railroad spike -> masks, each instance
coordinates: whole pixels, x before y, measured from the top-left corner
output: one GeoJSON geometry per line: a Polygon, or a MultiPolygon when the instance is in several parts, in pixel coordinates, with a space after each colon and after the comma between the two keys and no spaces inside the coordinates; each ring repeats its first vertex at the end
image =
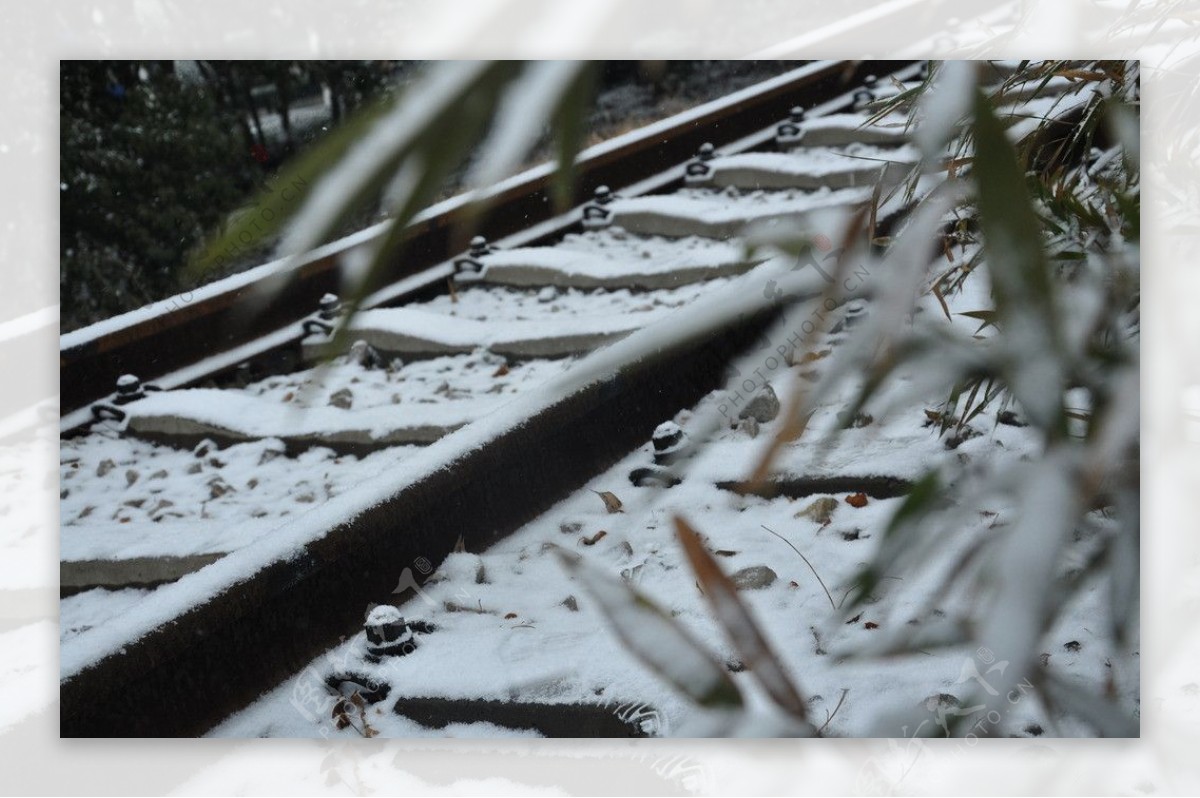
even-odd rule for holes
{"type": "Polygon", "coordinates": [[[685,184],[699,184],[707,182],[711,179],[713,171],[712,167],[708,162],[714,158],[715,150],[711,142],[702,144],[694,158],[685,165],[685,184]]]}
{"type": "Polygon", "coordinates": [[[480,234],[470,240],[467,253],[455,259],[453,265],[453,279],[455,283],[474,282],[481,279],[485,270],[485,265],[482,259],[496,249],[489,245],[486,238],[480,234]]]}
{"type": "Polygon", "coordinates": [[[127,414],[120,407],[144,398],[147,391],[158,391],[162,389],[158,386],[150,383],[143,383],[135,374],[124,374],[117,378],[115,392],[105,401],[96,403],[90,406],[94,421],[109,419],[123,421],[127,414]]]}
{"type": "Polygon", "coordinates": [[[856,112],[865,110],[875,99],[874,93],[868,89],[859,89],[854,92],[853,97],[853,102],[852,109],[856,112]]]}
{"type": "Polygon", "coordinates": [[[302,321],[302,330],[305,337],[316,334],[332,335],[337,318],[341,315],[343,309],[339,297],[332,293],[325,293],[318,302],[318,311],[302,321]]]}
{"type": "Polygon", "coordinates": [[[802,124],[805,118],[805,110],[799,106],[795,106],[789,111],[789,119],[777,126],[775,139],[777,144],[784,148],[794,147],[799,144],[803,136],[803,129],[802,124]]]}
{"type": "Polygon", "coordinates": [[[601,185],[595,189],[593,199],[584,206],[582,212],[582,224],[585,229],[602,229],[612,224],[613,214],[612,209],[608,207],[616,196],[611,191],[607,185],[601,185]]]}

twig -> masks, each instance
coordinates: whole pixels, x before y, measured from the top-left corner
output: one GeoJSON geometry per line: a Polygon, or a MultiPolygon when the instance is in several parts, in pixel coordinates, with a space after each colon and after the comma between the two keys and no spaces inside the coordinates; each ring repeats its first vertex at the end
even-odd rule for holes
{"type": "Polygon", "coordinates": [[[829,590],[807,557],[787,539],[764,525],[761,525],[764,529],[784,542],[796,552],[803,560],[810,569],[825,592],[831,604],[831,606],[835,611],[838,609],[829,590]]]}
{"type": "Polygon", "coordinates": [[[848,688],[843,688],[842,693],[836,706],[832,713],[827,713],[827,720],[816,732],[816,736],[820,736],[825,729],[836,715],[840,709],[848,692],[848,688]]]}

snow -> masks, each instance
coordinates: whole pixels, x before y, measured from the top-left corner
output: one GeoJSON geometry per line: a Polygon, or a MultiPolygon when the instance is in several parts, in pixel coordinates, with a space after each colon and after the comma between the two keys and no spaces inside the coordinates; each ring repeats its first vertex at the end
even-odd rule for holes
{"type": "Polygon", "coordinates": [[[684,189],[671,195],[638,197],[613,201],[614,223],[632,232],[655,234],[710,236],[716,238],[728,238],[740,232],[749,224],[772,225],[803,223],[813,212],[823,209],[853,206],[869,200],[871,189],[853,188],[834,190],[823,188],[811,192],[789,191],[758,191],[729,195],[702,189],[684,189]],[[740,202],[729,203],[730,196],[739,196],[740,202]]]}
{"type": "Polygon", "coordinates": [[[940,156],[955,127],[969,111],[973,102],[976,77],[976,65],[969,61],[945,61],[938,67],[932,87],[922,98],[918,111],[920,122],[915,128],[914,139],[925,157],[931,161],[940,156]]]}
{"type": "MultiPolygon", "coordinates": [[[[943,590],[958,558],[992,540],[1015,519],[1030,531],[1041,528],[1049,508],[1022,508],[1014,495],[1037,504],[1063,472],[1061,462],[1047,462],[1024,491],[1008,492],[999,475],[988,492],[961,496],[964,525],[950,546],[937,547],[932,533],[920,534],[903,556],[924,561],[921,579],[909,582],[885,578],[866,603],[851,611],[835,609],[805,563],[763,526],[775,530],[805,554],[841,607],[857,574],[886,541],[885,530],[902,499],[869,497],[864,507],[854,507],[840,493],[766,499],[717,489],[714,483],[743,477],[781,420],[769,421],[754,438],[726,423],[714,429],[707,422],[732,400],[726,392],[715,392],[659,427],[711,438],[687,466],[682,484],[669,489],[631,486],[628,473],[653,461],[649,442],[520,530],[485,551],[453,554],[400,611],[439,626],[413,655],[381,664],[373,673],[396,684],[404,695],[565,702],[604,699],[650,705],[672,734],[763,734],[770,728],[758,714],[764,699],[746,672],[728,674],[751,702],[757,722],[735,726],[701,712],[636,659],[614,634],[586,580],[561,567],[554,546],[567,549],[609,580],[637,586],[721,663],[737,657],[717,628],[671,531],[671,516],[682,513],[696,525],[725,572],[766,564],[780,576],[773,585],[741,594],[817,718],[831,714],[844,690],[846,699],[825,732],[835,736],[900,736],[915,728],[937,733],[954,718],[954,706],[938,707],[937,696],[947,694],[969,707],[978,686],[971,673],[1016,691],[1034,654],[1048,651],[1048,671],[1094,693],[1113,672],[1119,699],[1127,705],[1137,696],[1137,655],[1096,644],[1088,629],[1107,613],[1103,585],[1085,589],[1050,631],[1013,643],[1026,653],[1020,661],[999,637],[993,655],[959,642],[961,625],[987,620],[969,616],[968,579],[943,590]],[[835,501],[828,525],[804,514],[817,498],[835,501]],[[610,515],[593,491],[612,491],[622,500],[624,512],[610,515]],[[919,652],[872,658],[914,644],[919,652]],[[1085,640],[1081,650],[1063,646],[1073,639],[1085,640]],[[987,670],[1004,656],[1006,671],[987,670]]],[[[918,477],[932,467],[953,482],[966,467],[1003,471],[1040,450],[1036,432],[982,418],[973,423],[976,434],[950,449],[923,413],[943,396],[911,397],[925,375],[901,372],[896,384],[863,409],[872,419],[827,441],[862,380],[848,380],[819,404],[804,439],[786,446],[776,468],[783,475],[918,477]]],[[[214,736],[292,735],[326,736],[329,728],[301,719],[292,700],[299,685],[323,670],[323,662],[354,660],[364,642],[360,633],[223,723],[214,736]]],[[[995,613],[1003,636],[1022,605],[1032,612],[1038,601],[1028,588],[1032,568],[1062,567],[1054,556],[1019,535],[1003,550],[1018,554],[1024,564],[1001,570],[1014,577],[995,613]]],[[[1048,734],[1087,735],[1095,731],[1076,722],[1058,722],[1031,696],[1003,706],[990,734],[1028,736],[1040,725],[1048,734]]],[[[782,397],[802,371],[827,369],[824,358],[772,374],[771,383],[782,397]]],[[[663,343],[688,334],[698,322],[691,314],[657,324],[663,343]]],[[[745,295],[745,276],[724,292],[700,299],[697,315],[745,295]]],[[[407,720],[385,713],[371,719],[384,736],[411,734],[407,720]]],[[[599,351],[566,376],[578,380],[620,353],[599,351]]],[[[976,292],[948,297],[952,313],[975,308],[976,292]]],[[[1062,543],[1076,561],[1087,552],[1087,538],[1062,543]]],[[[663,635],[651,635],[640,642],[651,650],[665,647],[663,635]]],[[[826,335],[817,350],[837,349],[837,335],[826,335]]],[[[697,661],[679,660],[682,671],[704,672],[697,661]]],[[[613,348],[632,348],[641,342],[630,338],[613,348]]],[[[650,629],[625,623],[631,635],[650,629]]],[[[898,558],[891,573],[906,571],[898,558]]]]}
{"type": "Polygon", "coordinates": [[[276,438],[323,443],[346,441],[376,441],[382,443],[422,443],[440,436],[495,408],[495,401],[462,401],[440,405],[406,405],[400,409],[384,406],[348,410],[337,407],[281,408],[277,403],[215,389],[196,388],[154,393],[126,407],[128,429],[136,433],[195,434],[221,435],[238,439],[276,438]]]}
{"type": "Polygon", "coordinates": [[[852,173],[867,170],[878,172],[888,163],[910,165],[916,162],[917,154],[915,148],[904,146],[889,148],[858,144],[853,144],[843,148],[813,147],[787,153],[752,152],[714,158],[709,164],[717,174],[725,170],[751,169],[785,175],[819,178],[846,173],[852,173]]]}
{"type": "Polygon", "coordinates": [[[365,310],[356,316],[350,327],[354,336],[385,352],[422,355],[432,353],[470,352],[478,348],[519,356],[558,356],[581,353],[638,328],[659,314],[652,312],[631,316],[608,317],[598,316],[581,316],[512,321],[494,320],[486,322],[434,313],[413,308],[365,310]]]}
{"type": "Polygon", "coordinates": [[[60,641],[69,639],[94,626],[112,621],[128,609],[147,599],[152,590],[131,588],[119,590],[106,590],[99,587],[60,600],[59,619],[60,641]]]}
{"type": "MultiPolygon", "coordinates": [[[[485,281],[516,285],[550,284],[586,288],[657,287],[663,275],[671,276],[675,284],[740,273],[752,266],[741,249],[721,242],[722,246],[704,248],[671,242],[676,246],[661,247],[662,237],[647,237],[643,247],[625,247],[611,254],[603,250],[595,254],[565,245],[553,248],[525,248],[499,251],[483,257],[485,281]]],[[[612,235],[613,231],[593,231],[612,235]]]]}
{"type": "Polygon", "coordinates": [[[380,605],[371,610],[365,622],[366,626],[378,626],[388,624],[396,623],[404,620],[400,612],[396,607],[389,605],[380,605]]]}
{"type": "MultiPolygon", "coordinates": [[[[591,700],[640,701],[654,707],[674,733],[688,734],[709,721],[633,657],[615,638],[584,578],[573,578],[561,568],[550,544],[566,548],[612,579],[637,585],[721,662],[735,657],[715,625],[671,532],[670,516],[683,512],[695,523],[713,551],[732,552],[718,558],[726,574],[746,566],[767,564],[781,576],[773,586],[741,594],[817,715],[831,711],[843,689],[850,692],[828,731],[838,736],[897,735],[899,730],[880,727],[880,719],[904,713],[930,719],[924,700],[940,693],[955,693],[966,702],[972,684],[961,677],[974,652],[960,645],[880,662],[846,655],[889,635],[934,641],[964,603],[954,595],[936,598],[933,579],[905,592],[901,583],[888,583],[851,625],[834,609],[802,560],[761,526],[778,530],[805,553],[838,599],[882,539],[882,531],[901,499],[871,499],[864,508],[851,507],[836,494],[837,508],[828,527],[796,516],[815,496],[800,499],[743,497],[713,488],[712,475],[738,471],[730,453],[739,452],[744,463],[758,446],[739,431],[724,430],[713,448],[705,448],[683,484],[669,490],[631,487],[625,475],[651,459],[648,444],[593,480],[589,489],[614,491],[624,503],[624,513],[612,516],[588,488],[566,499],[518,532],[484,552],[451,555],[422,591],[401,608],[405,615],[438,624],[417,652],[378,669],[407,695],[565,702],[591,700]],[[609,533],[591,547],[581,544],[602,529],[609,533]],[[563,604],[573,596],[577,611],[563,604]],[[436,667],[454,661],[454,669],[436,667]]],[[[892,473],[892,463],[877,456],[920,446],[912,461],[957,463],[958,453],[946,450],[932,430],[922,429],[909,414],[880,429],[865,428],[838,444],[844,474],[892,473]]],[[[215,736],[252,736],[283,723],[289,735],[318,736],[322,726],[302,723],[290,701],[298,682],[313,677],[307,670],[222,723],[215,736]]],[[[1013,446],[1005,455],[1015,460],[1033,444],[1016,429],[997,427],[998,438],[973,438],[980,450],[1006,440],[1013,446]]],[[[1015,732],[1034,722],[1047,723],[1030,701],[1005,715],[1002,733],[1015,732]]],[[[993,516],[976,515],[974,527],[964,530],[963,547],[988,535],[993,516]]],[[[663,636],[632,620],[623,625],[629,634],[650,633],[643,645],[667,650],[663,636]]],[[[331,661],[355,658],[361,634],[321,658],[331,661]]],[[[371,721],[386,735],[407,733],[401,719],[385,715],[371,721]]],[[[786,462],[800,473],[813,455],[797,444],[786,462]]],[[[701,407],[682,411],[673,422],[686,429],[703,411],[701,407]]],[[[747,673],[731,673],[733,679],[746,693],[756,693],[747,673]]],[[[1083,606],[1071,619],[1082,624],[1095,606],[1083,606]]],[[[679,660],[678,667],[702,674],[701,664],[679,660]]],[[[839,403],[832,402],[821,410],[831,419],[839,403]]],[[[720,401],[714,393],[704,404],[720,401]]]]}
{"type": "MultiPolygon", "coordinates": [[[[439,470],[451,467],[457,459],[518,425],[532,415],[608,376],[628,363],[697,333],[697,317],[690,313],[667,317],[585,357],[578,365],[546,383],[541,390],[520,395],[497,410],[418,451],[395,468],[375,472],[357,484],[355,491],[333,496],[279,530],[250,543],[226,557],[155,592],[155,601],[133,608],[122,616],[122,623],[98,626],[63,644],[59,665],[63,680],[145,635],[149,631],[250,577],[273,562],[296,555],[306,543],[322,538],[342,520],[380,504],[400,489],[439,470]]],[[[746,275],[692,303],[700,319],[733,319],[762,302],[752,293],[747,295],[740,282],[755,275],[746,275]]],[[[815,284],[821,278],[801,273],[785,273],[780,267],[779,281],[786,287],[815,284]]]]}
{"type": "MultiPolygon", "coordinates": [[[[688,517],[725,573],[766,565],[779,576],[772,584],[740,593],[818,723],[834,736],[898,736],[947,721],[943,693],[966,705],[988,699],[1000,715],[990,734],[1027,736],[1035,723],[1050,732],[1084,736],[1095,731],[1073,720],[1061,724],[1034,699],[998,704],[1037,667],[1075,688],[1098,694],[1109,678],[1123,708],[1137,702],[1138,653],[1110,645],[1094,626],[1109,613],[1105,584],[1086,585],[1047,630],[1038,621],[1054,597],[1033,588],[1083,562],[1112,523],[1095,511],[1083,532],[1068,534],[1073,508],[1057,501],[1073,459],[1044,449],[1035,429],[1001,423],[994,407],[971,422],[953,445],[926,413],[943,402],[945,366],[988,350],[995,332],[970,351],[954,344],[973,334],[979,321],[959,315],[989,305],[983,276],[947,298],[951,317],[928,295],[909,305],[947,264],[929,264],[925,244],[959,196],[938,196],[906,224],[887,259],[866,259],[855,328],[818,334],[809,357],[787,366],[779,343],[819,312],[825,281],[781,256],[770,256],[746,274],[655,291],[538,289],[558,276],[619,281],[741,259],[745,239],[709,240],[711,228],[798,217],[863,201],[867,191],[751,192],[686,189],[669,196],[628,198],[613,203],[619,219],[649,213],[711,226],[679,241],[613,228],[566,237],[557,247],[503,250],[484,257],[489,269],[541,269],[533,291],[476,285],[419,305],[360,313],[355,327],[434,343],[461,353],[369,371],[335,360],[327,384],[313,385],[318,369],[266,380],[238,391],[174,391],[130,405],[137,415],[182,414],[259,439],[200,456],[97,433],[63,448],[64,523],[80,522],[83,505],[104,520],[64,532],[64,552],[140,557],[133,552],[229,551],[228,557],[145,596],[129,590],[64,605],[63,678],[324,535],[336,524],[464,456],[535,413],[638,360],[763,307],[768,286],[802,297],[760,347],[735,363],[736,381],[662,422],[657,431],[703,443],[671,466],[679,485],[634,487],[628,474],[654,462],[650,440],[508,537],[484,551],[452,553],[416,594],[380,597],[403,604],[375,607],[368,623],[403,617],[437,624],[411,654],[370,664],[360,630],[211,731],[213,736],[356,736],[302,710],[297,697],[346,662],[408,696],[649,706],[670,734],[761,734],[798,728],[777,715],[719,627],[674,536],[672,517],[688,517]],[[798,385],[810,390],[813,412],[803,437],[781,446],[774,477],[861,479],[865,502],[847,502],[854,491],[768,498],[719,488],[750,473],[785,419],[734,427],[735,409],[769,383],[787,406],[798,385]],[[423,448],[388,448],[358,460],[315,447],[296,461],[277,456],[280,435],[355,429],[382,436],[410,411],[413,419],[463,417],[474,421],[423,448]],[[869,376],[844,366],[880,328],[945,333],[944,359],[902,367],[847,430],[843,416],[869,376]],[[874,495],[869,477],[915,480],[932,471],[956,489],[938,524],[954,518],[953,537],[936,527],[890,530],[903,498],[874,495]],[[581,332],[629,335],[578,360],[507,363],[485,348],[581,332]],[[642,661],[649,658],[679,686],[736,684],[751,711],[746,718],[701,711],[642,661]],[[165,466],[174,493],[193,492],[180,518],[155,520],[148,460],[165,466]],[[886,565],[879,584],[851,610],[856,577],[877,558],[886,565]],[[624,584],[635,587],[664,611],[652,622],[621,596],[624,584]],[[353,413],[326,405],[344,387],[354,394],[353,413]],[[1003,688],[990,699],[979,695],[973,671],[1003,688]],[[239,489],[207,500],[214,474],[239,489]],[[253,524],[229,524],[259,503],[266,512],[253,524]],[[612,514],[596,492],[616,493],[624,509],[612,514]],[[963,629],[981,629],[987,654],[963,629]],[[104,477],[90,478],[107,458],[115,461],[104,477]]],[[[785,155],[745,154],[714,161],[807,174],[836,171],[845,154],[812,148],[785,155]]],[[[372,707],[369,722],[385,736],[523,734],[483,723],[432,731],[385,710],[372,707]]],[[[813,129],[852,130],[864,116],[812,121],[813,129]]],[[[1137,402],[1136,372],[1119,385],[1118,408],[1137,402]]],[[[1137,429],[1117,427],[1103,452],[1120,452],[1137,429]]],[[[846,152],[915,155],[912,146],[889,150],[847,147],[846,152]]],[[[847,317],[847,307],[825,311],[826,331],[847,317]]],[[[920,197],[937,185],[931,176],[917,185],[920,197]]],[[[954,117],[950,101],[933,115],[954,117]]]]}

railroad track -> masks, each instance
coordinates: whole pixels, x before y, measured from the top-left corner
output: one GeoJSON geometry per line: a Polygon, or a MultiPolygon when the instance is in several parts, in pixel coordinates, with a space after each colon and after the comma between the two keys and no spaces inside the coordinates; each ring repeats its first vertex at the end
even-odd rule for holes
{"type": "MultiPolygon", "coordinates": [[[[251,273],[205,288],[171,313],[138,312],[63,338],[62,558],[62,732],[64,736],[189,735],[200,734],[258,698],[362,625],[363,608],[419,587],[455,551],[482,552],[645,446],[655,430],[669,449],[672,419],[721,387],[723,366],[751,346],[776,319],[775,309],[732,316],[720,338],[689,335],[680,308],[737,309],[729,289],[764,262],[736,238],[746,229],[799,228],[821,233],[824,214],[866,207],[902,178],[918,157],[896,124],[863,128],[862,103],[918,76],[921,63],[821,62],[586,152],[579,168],[581,206],[560,217],[548,212],[548,170],[536,169],[496,187],[496,208],[467,253],[447,250],[462,204],[445,202],[414,221],[413,244],[353,319],[352,349],[321,369],[314,367],[339,317],[336,294],[341,264],[371,240],[373,230],[327,246],[304,261],[292,286],[256,316],[246,314],[251,273]],[[646,356],[633,354],[661,333],[662,345],[646,356]]],[[[408,710],[436,725],[471,715],[455,701],[408,710]]],[[[881,229],[906,209],[896,199],[876,209],[881,229]]],[[[903,480],[887,484],[888,499],[904,492],[903,480]]],[[[845,327],[863,308],[846,307],[845,327]]],[[[812,298],[824,284],[813,274],[812,298]]]]}

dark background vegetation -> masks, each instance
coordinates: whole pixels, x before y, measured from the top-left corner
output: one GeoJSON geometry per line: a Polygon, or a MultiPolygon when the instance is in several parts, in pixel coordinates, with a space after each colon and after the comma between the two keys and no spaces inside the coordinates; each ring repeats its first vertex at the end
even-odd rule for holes
{"type": "MultiPolygon", "coordinates": [[[[230,214],[247,203],[290,158],[370,102],[390,96],[421,73],[422,61],[63,61],[60,73],[60,300],[63,332],[75,329],[196,287],[183,268],[191,252],[230,214]]],[[[604,64],[585,146],[795,67],[795,62],[612,61],[604,64]]],[[[267,242],[218,273],[205,273],[203,280],[213,280],[268,260],[274,242],[267,242]]],[[[376,220],[378,208],[350,223],[346,232],[376,220]]],[[[457,190],[456,175],[445,188],[446,197],[457,190]]],[[[551,157],[548,147],[533,160],[551,157]]]]}

